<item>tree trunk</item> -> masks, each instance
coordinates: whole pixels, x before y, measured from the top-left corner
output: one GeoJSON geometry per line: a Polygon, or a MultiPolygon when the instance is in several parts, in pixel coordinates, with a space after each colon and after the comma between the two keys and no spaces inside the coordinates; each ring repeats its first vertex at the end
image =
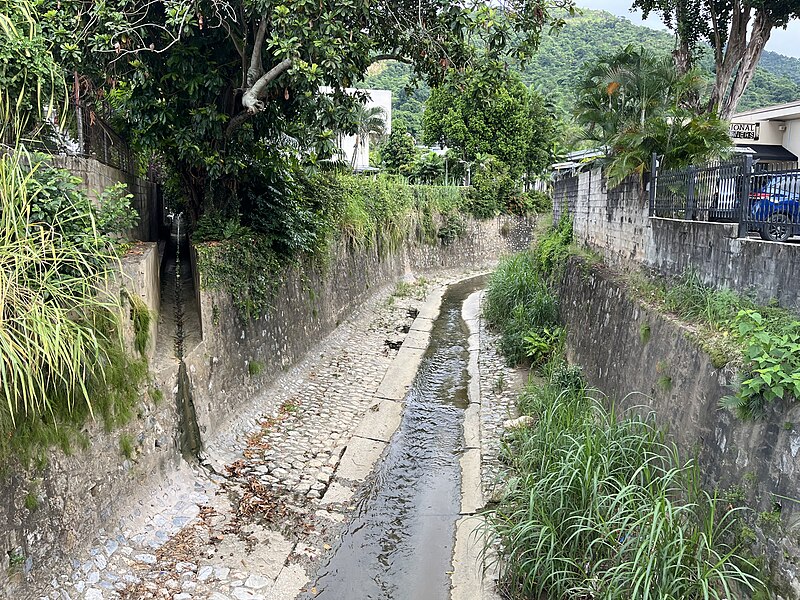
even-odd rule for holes
{"type": "Polygon", "coordinates": [[[719,114],[722,119],[728,120],[735,114],[739,101],[754,75],[764,48],[769,38],[774,25],[772,18],[763,11],[758,11],[756,15],[752,28],[750,40],[747,44],[733,82],[727,95],[723,99],[720,107],[719,114]]]}
{"type": "Polygon", "coordinates": [[[712,13],[712,24],[715,43],[715,59],[716,75],[714,85],[709,99],[708,110],[709,112],[721,109],[729,89],[731,80],[746,50],[747,44],[748,25],[751,17],[751,7],[746,4],[742,6],[741,0],[734,0],[732,10],[730,29],[723,52],[721,45],[724,38],[720,29],[721,25],[712,13]]]}

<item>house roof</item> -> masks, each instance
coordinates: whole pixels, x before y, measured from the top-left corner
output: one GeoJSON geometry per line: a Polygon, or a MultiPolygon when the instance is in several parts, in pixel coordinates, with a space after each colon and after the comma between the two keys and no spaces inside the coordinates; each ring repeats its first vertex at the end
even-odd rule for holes
{"type": "Polygon", "coordinates": [[[745,111],[736,114],[730,119],[733,121],[744,119],[765,121],[772,120],[779,120],[779,121],[796,119],[800,118],[800,100],[789,103],[745,111]]]}

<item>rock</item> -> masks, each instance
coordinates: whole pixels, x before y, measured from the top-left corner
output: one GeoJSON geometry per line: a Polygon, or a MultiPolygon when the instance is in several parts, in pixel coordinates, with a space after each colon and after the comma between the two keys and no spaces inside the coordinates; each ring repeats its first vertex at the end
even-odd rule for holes
{"type": "Polygon", "coordinates": [[[118,548],[120,544],[115,540],[108,540],[105,545],[105,550],[108,557],[111,557],[118,548]]]}
{"type": "Polygon", "coordinates": [[[261,589],[271,584],[273,581],[265,577],[258,575],[254,574],[249,576],[245,582],[245,587],[253,589],[261,589]]]}
{"type": "Polygon", "coordinates": [[[90,572],[87,577],[87,583],[91,585],[99,582],[100,578],[100,576],[99,572],[95,570],[90,572]]]}
{"type": "Polygon", "coordinates": [[[156,556],[148,553],[140,554],[134,556],[135,560],[151,565],[156,564],[157,560],[156,556]]]}
{"type": "Polygon", "coordinates": [[[85,596],[84,595],[85,600],[103,600],[103,596],[101,591],[93,588],[91,588],[86,591],[85,596]]]}
{"type": "Polygon", "coordinates": [[[515,419],[507,420],[503,422],[503,428],[506,430],[514,430],[531,427],[535,422],[535,418],[526,414],[515,419]]]}
{"type": "Polygon", "coordinates": [[[213,567],[207,565],[199,568],[197,579],[202,582],[207,580],[212,575],[214,570],[213,567]]]}

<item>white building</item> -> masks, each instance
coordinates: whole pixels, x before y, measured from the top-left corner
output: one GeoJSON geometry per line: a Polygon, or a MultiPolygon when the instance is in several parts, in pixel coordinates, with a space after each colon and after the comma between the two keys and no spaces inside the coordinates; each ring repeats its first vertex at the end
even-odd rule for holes
{"type": "MultiPolygon", "coordinates": [[[[355,170],[360,171],[369,168],[370,141],[368,137],[357,146],[356,135],[341,134],[336,138],[341,152],[340,158],[348,163],[353,165],[355,170]],[[353,158],[354,152],[356,155],[354,162],[353,158]]],[[[388,90],[375,90],[369,89],[363,90],[352,88],[348,88],[344,91],[349,94],[357,92],[366,92],[368,96],[366,108],[377,106],[383,110],[386,136],[391,133],[392,111],[392,92],[388,90]]],[[[319,91],[326,93],[331,88],[322,87],[319,91]]]]}
{"type": "Polygon", "coordinates": [[[737,151],[749,154],[761,162],[777,162],[796,163],[800,154],[800,101],[737,113],[731,118],[730,134],[737,151]]]}

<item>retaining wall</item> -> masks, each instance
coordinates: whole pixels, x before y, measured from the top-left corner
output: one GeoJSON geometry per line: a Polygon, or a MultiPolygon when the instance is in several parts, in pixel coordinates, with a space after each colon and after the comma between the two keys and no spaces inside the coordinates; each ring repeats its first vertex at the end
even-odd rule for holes
{"type": "Polygon", "coordinates": [[[532,222],[509,217],[483,222],[469,221],[465,235],[451,244],[431,246],[408,241],[400,253],[383,255],[375,248],[355,250],[339,246],[325,270],[315,265],[291,272],[284,278],[274,300],[274,308],[269,314],[249,323],[243,323],[237,316],[230,298],[226,294],[201,289],[199,294],[203,341],[185,356],[199,426],[204,437],[213,436],[231,416],[235,417],[237,408],[254,398],[274,380],[281,371],[292,365],[345,318],[361,302],[380,287],[406,275],[431,273],[439,270],[460,267],[479,267],[492,268],[501,254],[522,248],[531,242],[532,222]],[[260,374],[251,377],[248,365],[253,361],[258,363],[260,374]]]}
{"type": "Polygon", "coordinates": [[[562,319],[568,324],[567,353],[570,361],[583,367],[588,382],[616,401],[622,408],[644,412],[654,411],[658,424],[666,427],[685,458],[697,456],[705,486],[709,489],[741,492],[756,513],[769,512],[780,506],[780,525],[770,525],[754,517],[753,526],[757,536],[756,556],[763,554],[781,598],[800,598],[800,541],[796,531],[800,507],[800,403],[787,401],[773,403],[766,418],[760,421],[744,421],[719,406],[719,399],[730,393],[732,370],[715,368],[684,326],[644,306],[634,298],[603,268],[590,268],[574,258],[569,264],[560,290],[562,319]]]}
{"type": "Polygon", "coordinates": [[[139,215],[139,224],[129,233],[130,239],[148,241],[157,241],[159,236],[159,225],[164,217],[160,213],[159,190],[157,185],[143,177],[131,174],[103,163],[93,158],[73,156],[52,156],[52,163],[56,166],[67,170],[82,180],[81,186],[87,193],[90,199],[95,200],[103,190],[118,183],[125,183],[133,197],[131,204],[139,215]]]}
{"type": "Polygon", "coordinates": [[[652,268],[667,276],[677,276],[690,267],[709,285],[726,286],[739,292],[753,295],[763,303],[774,298],[787,307],[800,308],[800,242],[775,243],[753,238],[737,238],[737,225],[699,221],[684,221],[648,216],[648,194],[637,178],[627,180],[615,188],[609,189],[601,169],[592,169],[557,179],[554,188],[554,216],[557,220],[563,212],[572,215],[576,239],[600,253],[608,264],[623,269],[645,267],[652,268]]]}
{"type": "MultiPolygon", "coordinates": [[[[69,455],[57,450],[50,452],[43,468],[13,464],[4,464],[4,475],[0,483],[0,597],[25,599],[28,579],[58,568],[59,561],[89,545],[100,530],[115,524],[121,509],[146,481],[155,476],[162,477],[175,468],[178,458],[174,438],[176,415],[171,393],[177,372],[177,362],[160,364],[152,370],[152,389],[160,389],[164,399],[157,405],[147,389],[143,390],[137,412],[130,424],[108,433],[101,422],[88,422],[82,430],[87,448],[74,444],[69,455]],[[123,455],[120,442],[124,436],[132,443],[133,454],[130,458],[123,455]]],[[[157,313],[159,306],[159,266],[157,244],[139,242],[123,260],[120,279],[111,286],[141,297],[152,314],[148,354],[152,357],[157,331],[157,313]]],[[[134,332],[130,314],[124,310],[122,326],[126,347],[133,348],[134,332]]]]}

